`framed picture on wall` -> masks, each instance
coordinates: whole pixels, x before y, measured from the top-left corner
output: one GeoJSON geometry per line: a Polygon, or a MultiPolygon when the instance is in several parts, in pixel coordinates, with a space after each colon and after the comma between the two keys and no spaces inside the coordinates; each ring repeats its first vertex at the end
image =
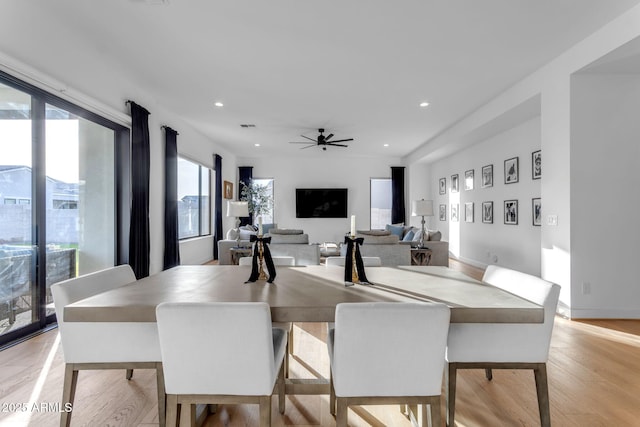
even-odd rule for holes
{"type": "Polygon", "coordinates": [[[465,191],[473,190],[474,188],[474,169],[465,171],[465,191]]]}
{"type": "Polygon", "coordinates": [[[444,177],[439,179],[439,194],[441,195],[445,195],[446,193],[446,177],[445,179],[444,177]]]}
{"type": "Polygon", "coordinates": [[[233,183],[232,183],[228,181],[224,181],[224,185],[223,190],[225,200],[226,199],[233,199],[233,183]]]}
{"type": "Polygon", "coordinates": [[[532,179],[537,180],[535,179],[540,179],[542,175],[541,168],[541,150],[539,150],[532,153],[532,179]]]}
{"type": "Polygon", "coordinates": [[[482,167],[481,176],[481,188],[493,187],[493,165],[487,165],[482,167]]]}
{"type": "Polygon", "coordinates": [[[515,158],[508,159],[504,161],[504,183],[506,184],[517,183],[519,179],[519,164],[518,157],[513,157],[515,158]]]}
{"type": "Polygon", "coordinates": [[[532,201],[532,222],[533,226],[540,226],[542,225],[541,204],[541,199],[539,198],[533,198],[532,201]]]}
{"type": "Polygon", "coordinates": [[[459,204],[451,204],[451,221],[456,222],[460,221],[459,220],[459,211],[458,213],[459,208],[459,204]]]}
{"type": "Polygon", "coordinates": [[[504,224],[513,225],[518,225],[518,200],[504,200],[504,224]]]}
{"type": "Polygon", "coordinates": [[[457,174],[455,174],[451,176],[451,191],[452,193],[456,193],[459,192],[459,175],[457,174]]]}
{"type": "Polygon", "coordinates": [[[447,217],[446,216],[446,204],[440,204],[439,207],[439,220],[442,221],[446,221],[447,217]]]}
{"type": "Polygon", "coordinates": [[[484,223],[488,223],[492,224],[493,222],[493,202],[491,201],[486,201],[482,203],[482,222],[484,223]]]}
{"type": "Polygon", "coordinates": [[[472,223],[474,222],[474,203],[472,202],[466,202],[465,205],[465,222],[472,223]]]}

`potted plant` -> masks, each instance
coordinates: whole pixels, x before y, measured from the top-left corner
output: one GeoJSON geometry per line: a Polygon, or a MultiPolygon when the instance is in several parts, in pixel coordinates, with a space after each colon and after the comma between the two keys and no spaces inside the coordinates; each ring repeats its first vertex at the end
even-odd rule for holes
{"type": "Polygon", "coordinates": [[[248,202],[248,211],[254,215],[254,220],[264,214],[269,212],[272,208],[273,200],[267,185],[263,185],[252,182],[248,185],[241,181],[242,188],[241,193],[241,200],[248,202]]]}

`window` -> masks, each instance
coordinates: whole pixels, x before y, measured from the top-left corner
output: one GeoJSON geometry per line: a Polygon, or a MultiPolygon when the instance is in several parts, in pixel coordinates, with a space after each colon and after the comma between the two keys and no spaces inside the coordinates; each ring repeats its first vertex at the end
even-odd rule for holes
{"type": "Polygon", "coordinates": [[[121,243],[126,232],[130,207],[127,193],[129,170],[129,130],[123,126],[19,80],[0,71],[0,207],[0,283],[12,292],[0,297],[0,345],[34,332],[55,321],[50,285],[59,281],[119,264],[125,259],[126,251],[121,243]]]}
{"type": "MultiPolygon", "coordinates": [[[[257,185],[259,185],[266,188],[266,194],[271,201],[273,202],[269,204],[269,210],[261,215],[264,224],[270,224],[274,223],[274,202],[273,204],[274,196],[274,179],[270,178],[252,178],[252,182],[257,185]]],[[[254,222],[257,223],[258,219],[254,217],[254,222]]]]}
{"type": "Polygon", "coordinates": [[[371,208],[370,213],[371,217],[370,222],[370,229],[385,229],[386,224],[391,224],[392,196],[391,178],[372,178],[370,181],[370,200],[371,208]]]}
{"type": "Polygon", "coordinates": [[[205,167],[181,157],[178,157],[178,235],[179,239],[184,239],[208,235],[211,233],[210,193],[211,169],[205,167]]]}

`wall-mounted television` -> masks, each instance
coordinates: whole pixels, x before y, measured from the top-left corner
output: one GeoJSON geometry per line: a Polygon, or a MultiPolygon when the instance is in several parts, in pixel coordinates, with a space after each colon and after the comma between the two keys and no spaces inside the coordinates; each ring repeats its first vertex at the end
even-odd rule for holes
{"type": "Polygon", "coordinates": [[[296,191],[296,218],[347,218],[347,188],[298,188],[296,191]]]}

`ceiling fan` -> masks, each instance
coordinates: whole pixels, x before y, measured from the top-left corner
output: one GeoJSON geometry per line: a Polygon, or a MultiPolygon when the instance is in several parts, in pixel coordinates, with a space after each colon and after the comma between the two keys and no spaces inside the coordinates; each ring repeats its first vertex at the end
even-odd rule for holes
{"type": "Polygon", "coordinates": [[[325,137],[323,134],[325,130],[322,128],[318,129],[319,133],[316,139],[302,135],[300,136],[314,143],[304,142],[289,142],[295,144],[308,144],[300,149],[304,149],[316,146],[321,147],[325,152],[328,146],[339,147],[349,147],[345,144],[340,144],[343,142],[353,141],[353,138],[342,139],[329,141],[335,135],[331,133],[325,137]]]}

